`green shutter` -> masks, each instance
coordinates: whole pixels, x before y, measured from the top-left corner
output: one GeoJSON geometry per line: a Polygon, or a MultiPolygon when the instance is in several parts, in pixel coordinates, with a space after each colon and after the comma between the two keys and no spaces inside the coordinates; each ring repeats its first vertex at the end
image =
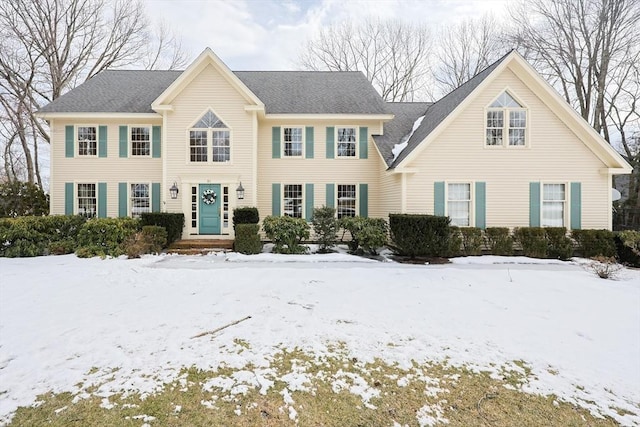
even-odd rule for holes
{"type": "Polygon", "coordinates": [[[570,225],[571,229],[581,229],[581,182],[572,182],[570,185],[570,211],[571,215],[570,219],[570,225]]]}
{"type": "Polygon", "coordinates": [[[272,159],[276,159],[281,157],[281,127],[277,126],[273,126],[275,127],[272,127],[272,159]]]}
{"type": "Polygon", "coordinates": [[[445,216],[445,182],[434,182],[434,215],[439,216],[445,216]]]}
{"type": "Polygon", "coordinates": [[[70,158],[74,158],[74,139],[75,141],[74,126],[72,125],[66,125],[65,128],[65,157],[70,158]]]}
{"type": "Polygon", "coordinates": [[[99,126],[98,129],[98,156],[102,158],[106,158],[107,156],[107,126],[99,126]]]}
{"type": "Polygon", "coordinates": [[[99,218],[107,218],[107,183],[101,182],[103,183],[98,183],[98,202],[97,200],[98,205],[97,209],[99,218]]]}
{"type": "Polygon", "coordinates": [[[326,127],[326,158],[328,159],[332,159],[335,157],[334,150],[335,152],[334,137],[335,132],[334,127],[326,127]]]}
{"type": "Polygon", "coordinates": [[[127,183],[118,183],[118,193],[119,207],[118,211],[119,217],[124,217],[128,216],[128,204],[127,183]]]}
{"type": "Polygon", "coordinates": [[[366,127],[360,127],[359,134],[359,158],[362,159],[367,159],[368,157],[368,128],[366,127]]]}
{"type": "Polygon", "coordinates": [[[305,157],[309,159],[315,158],[314,157],[314,127],[306,127],[305,132],[306,132],[305,139],[305,157]]]}
{"type": "Polygon", "coordinates": [[[160,183],[152,183],[151,199],[152,211],[153,212],[160,212],[161,201],[160,192],[160,183]]]}
{"type": "Polygon", "coordinates": [[[530,182],[530,211],[529,215],[530,217],[529,227],[540,227],[541,222],[540,213],[541,215],[540,200],[540,182],[530,182]]]}
{"type": "Polygon", "coordinates": [[[152,157],[155,158],[160,158],[161,156],[161,127],[159,126],[153,126],[152,129],[152,157]]]}
{"type": "Polygon", "coordinates": [[[335,184],[326,184],[326,206],[328,207],[335,208],[335,184]]]}
{"type": "Polygon", "coordinates": [[[119,126],[119,157],[124,158],[128,157],[128,126],[119,126]]]}
{"type": "Polygon", "coordinates": [[[73,215],[74,213],[74,184],[69,182],[70,183],[65,183],[65,215],[73,215]]]}
{"type": "Polygon", "coordinates": [[[281,185],[278,183],[272,183],[272,216],[281,216],[281,185]]]}
{"type": "Polygon", "coordinates": [[[475,226],[482,229],[486,228],[486,182],[475,182],[475,226]]]}
{"type": "Polygon", "coordinates": [[[359,215],[363,217],[368,217],[368,184],[359,184],[359,215]]]}
{"type": "Polygon", "coordinates": [[[314,204],[314,184],[307,183],[305,186],[305,218],[308,222],[312,221],[313,216],[314,204]]]}

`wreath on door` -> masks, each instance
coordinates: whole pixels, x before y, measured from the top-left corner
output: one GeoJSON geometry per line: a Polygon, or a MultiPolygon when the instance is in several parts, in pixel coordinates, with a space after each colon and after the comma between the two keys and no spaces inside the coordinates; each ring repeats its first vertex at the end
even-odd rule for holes
{"type": "Polygon", "coordinates": [[[202,201],[207,205],[211,205],[215,203],[216,201],[217,195],[213,190],[209,189],[203,191],[202,196],[202,201]]]}

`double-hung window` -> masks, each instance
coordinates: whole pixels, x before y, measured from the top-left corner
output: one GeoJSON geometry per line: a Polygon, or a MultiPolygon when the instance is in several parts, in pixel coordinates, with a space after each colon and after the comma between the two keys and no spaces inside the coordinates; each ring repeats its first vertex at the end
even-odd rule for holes
{"type": "Polygon", "coordinates": [[[301,157],[303,153],[303,128],[299,127],[285,127],[283,131],[284,149],[284,157],[301,157]]]}
{"type": "Polygon", "coordinates": [[[447,189],[447,211],[452,225],[465,227],[470,225],[471,201],[471,183],[449,183],[447,189]]]}
{"type": "Polygon", "coordinates": [[[151,202],[149,188],[149,183],[138,183],[136,184],[130,184],[130,196],[131,200],[130,207],[131,211],[130,213],[132,217],[136,218],[140,217],[142,213],[151,212],[151,202]]]}
{"type": "Polygon", "coordinates": [[[97,212],[96,184],[93,183],[89,184],[82,183],[77,185],[77,200],[78,214],[90,218],[95,217],[97,212]]]}
{"type": "Polygon", "coordinates": [[[135,127],[130,127],[130,133],[131,155],[134,156],[151,156],[151,138],[150,140],[151,131],[150,127],[146,126],[139,126],[135,127]]]}
{"type": "Polygon", "coordinates": [[[93,126],[77,126],[78,154],[80,156],[97,156],[97,127],[93,126]]]}
{"type": "Polygon", "coordinates": [[[302,218],[303,202],[302,184],[295,184],[293,185],[284,185],[284,195],[283,199],[284,205],[283,215],[298,218],[302,218]]]}
{"type": "Polygon", "coordinates": [[[526,144],[527,110],[507,92],[505,91],[486,109],[486,146],[523,146],[527,145],[526,144]]]}
{"type": "Polygon", "coordinates": [[[356,157],[356,150],[357,136],[356,138],[357,129],[354,127],[338,127],[336,133],[337,131],[337,157],[356,157]]]}
{"type": "Polygon", "coordinates": [[[356,184],[349,184],[347,185],[337,185],[337,218],[339,219],[345,217],[352,217],[356,216],[356,184]]]}
{"type": "Polygon", "coordinates": [[[543,184],[541,226],[544,227],[563,227],[564,225],[566,198],[565,184],[543,184]]]}
{"type": "Polygon", "coordinates": [[[212,162],[216,163],[223,162],[229,162],[231,158],[231,148],[230,131],[225,123],[220,120],[212,111],[208,111],[199,119],[189,131],[189,160],[194,163],[205,162],[212,162]]]}

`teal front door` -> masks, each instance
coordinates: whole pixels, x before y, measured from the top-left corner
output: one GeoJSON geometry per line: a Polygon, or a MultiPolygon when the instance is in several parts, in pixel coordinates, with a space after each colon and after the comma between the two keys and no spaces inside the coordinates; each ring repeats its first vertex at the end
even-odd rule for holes
{"type": "Polygon", "coordinates": [[[220,221],[221,199],[220,184],[199,184],[199,234],[204,235],[211,235],[220,234],[220,221]]]}

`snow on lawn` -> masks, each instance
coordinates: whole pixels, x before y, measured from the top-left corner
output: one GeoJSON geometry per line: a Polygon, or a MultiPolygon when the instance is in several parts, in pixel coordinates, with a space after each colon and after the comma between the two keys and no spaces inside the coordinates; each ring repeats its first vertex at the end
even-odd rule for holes
{"type": "MultiPolygon", "coordinates": [[[[595,413],[610,415],[626,426],[640,424],[640,271],[624,269],[617,280],[601,280],[578,263],[548,262],[539,265],[528,259],[489,257],[459,258],[449,265],[406,265],[377,262],[344,254],[293,256],[228,254],[204,256],[152,256],[137,260],[79,260],[75,255],[26,259],[0,259],[0,424],[7,421],[18,406],[33,404],[37,395],[51,390],[79,392],[76,384],[100,384],[96,394],[104,398],[103,404],[109,406],[109,396],[120,391],[151,393],[161,387],[162,383],[175,380],[182,365],[213,369],[223,363],[240,368],[249,363],[268,370],[269,358],[281,349],[296,347],[325,354],[332,343],[344,342],[353,356],[365,361],[378,357],[409,367],[410,361],[443,361],[496,372],[520,359],[532,368],[532,380],[524,386],[527,391],[556,394],[567,401],[580,404],[595,413]],[[219,332],[196,338],[191,337],[247,317],[251,318],[219,332]],[[248,343],[249,348],[239,354],[237,341],[248,343]]],[[[293,390],[300,377],[283,378],[293,390]]]]}

